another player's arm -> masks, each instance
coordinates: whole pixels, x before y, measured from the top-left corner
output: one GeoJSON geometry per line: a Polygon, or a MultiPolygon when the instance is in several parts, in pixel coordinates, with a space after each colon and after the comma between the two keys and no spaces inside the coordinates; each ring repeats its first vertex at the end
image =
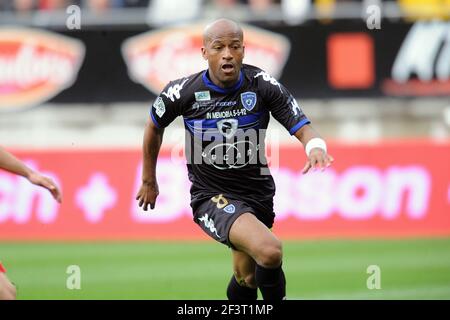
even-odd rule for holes
{"type": "Polygon", "coordinates": [[[159,152],[162,143],[164,128],[158,128],[150,117],[146,124],[143,141],[143,161],[142,184],[136,198],[139,202],[139,206],[143,208],[147,212],[149,204],[151,209],[154,209],[155,204],[159,191],[156,175],[156,165],[159,152]]]}
{"type": "Polygon", "coordinates": [[[59,202],[61,202],[61,195],[60,191],[55,183],[49,178],[44,176],[28,167],[21,161],[1,147],[0,148],[0,168],[10,172],[24,177],[28,179],[31,183],[45,188],[50,191],[53,197],[59,202]]]}
{"type": "Polygon", "coordinates": [[[307,173],[311,168],[315,168],[317,166],[323,171],[327,167],[331,165],[334,160],[332,156],[328,154],[326,148],[325,143],[318,133],[308,124],[306,124],[296,131],[294,135],[304,146],[305,150],[309,151],[308,159],[302,171],[303,174],[307,173]],[[311,143],[309,147],[307,143],[311,143]]]}
{"type": "Polygon", "coordinates": [[[29,168],[22,162],[14,156],[5,150],[4,148],[0,147],[0,168],[10,172],[27,178],[32,174],[32,170],[29,168]]]}
{"type": "Polygon", "coordinates": [[[5,273],[6,272],[0,261],[0,300],[14,300],[16,299],[16,295],[17,293],[16,288],[13,283],[9,280],[5,273]]]}

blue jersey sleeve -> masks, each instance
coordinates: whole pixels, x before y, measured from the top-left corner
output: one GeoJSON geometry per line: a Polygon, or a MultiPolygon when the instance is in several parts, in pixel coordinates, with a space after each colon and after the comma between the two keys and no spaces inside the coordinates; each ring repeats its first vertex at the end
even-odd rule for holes
{"type": "Polygon", "coordinates": [[[183,79],[177,80],[169,83],[155,100],[153,104],[150,109],[150,116],[157,127],[162,128],[166,127],[178,116],[182,114],[183,106],[183,101],[181,96],[183,87],[188,80],[187,77],[183,79]]]}

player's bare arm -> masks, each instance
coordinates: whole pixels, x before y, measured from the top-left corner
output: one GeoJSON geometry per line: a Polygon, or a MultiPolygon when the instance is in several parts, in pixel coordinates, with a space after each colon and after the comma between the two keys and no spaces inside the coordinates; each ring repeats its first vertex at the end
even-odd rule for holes
{"type": "Polygon", "coordinates": [[[148,206],[150,205],[150,209],[154,209],[156,200],[159,193],[158,183],[156,177],[156,164],[163,137],[164,129],[158,128],[149,117],[146,125],[144,134],[143,145],[143,161],[142,184],[135,199],[139,201],[139,206],[143,208],[144,212],[148,210],[148,206]]]}
{"type": "Polygon", "coordinates": [[[0,168],[15,174],[22,176],[26,178],[33,184],[46,188],[58,202],[61,202],[61,193],[59,189],[53,180],[34,171],[28,167],[21,161],[4,149],[5,148],[0,147],[0,168]]]}
{"type": "Polygon", "coordinates": [[[15,300],[16,298],[17,293],[16,288],[14,285],[8,278],[2,269],[2,266],[0,262],[0,300],[15,300]]]}
{"type": "MultiPolygon", "coordinates": [[[[327,153],[326,147],[322,146],[322,148],[320,144],[315,147],[313,146],[310,151],[308,157],[307,161],[302,171],[303,174],[306,174],[311,168],[315,168],[317,167],[323,170],[331,165],[334,160],[332,156],[327,153]]],[[[305,125],[295,133],[296,138],[301,142],[307,151],[307,144],[313,140],[311,139],[318,139],[322,140],[319,134],[309,125],[305,125]]]]}

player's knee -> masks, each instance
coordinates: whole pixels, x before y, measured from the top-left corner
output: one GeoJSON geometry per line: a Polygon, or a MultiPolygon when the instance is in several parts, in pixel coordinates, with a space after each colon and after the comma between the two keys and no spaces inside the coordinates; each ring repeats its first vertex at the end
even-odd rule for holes
{"type": "Polygon", "coordinates": [[[281,265],[282,259],[282,247],[281,242],[278,240],[273,242],[269,245],[265,245],[260,251],[259,259],[258,260],[258,264],[262,266],[263,267],[271,268],[275,268],[281,265]]]}

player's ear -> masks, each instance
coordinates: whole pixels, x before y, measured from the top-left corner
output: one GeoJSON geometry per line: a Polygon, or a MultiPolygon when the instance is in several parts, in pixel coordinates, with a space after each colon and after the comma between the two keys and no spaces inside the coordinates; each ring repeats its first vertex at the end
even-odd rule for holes
{"type": "Polygon", "coordinates": [[[208,60],[207,55],[206,49],[205,47],[201,47],[202,57],[205,59],[203,60],[208,60]]]}
{"type": "Polygon", "coordinates": [[[243,54],[243,59],[245,56],[245,45],[242,46],[243,54]]]}

